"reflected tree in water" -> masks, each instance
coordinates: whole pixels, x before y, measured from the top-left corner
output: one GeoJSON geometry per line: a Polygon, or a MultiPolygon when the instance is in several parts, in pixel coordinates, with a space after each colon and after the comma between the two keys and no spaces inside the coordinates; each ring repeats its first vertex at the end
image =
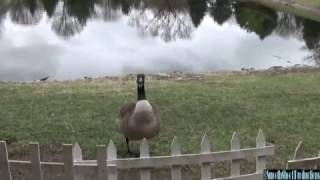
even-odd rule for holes
{"type": "Polygon", "coordinates": [[[132,1],[134,0],[120,0],[122,13],[126,15],[128,15],[131,9],[132,1]]]}
{"type": "Polygon", "coordinates": [[[320,66],[320,23],[311,20],[299,18],[297,16],[297,22],[301,25],[303,26],[303,33],[302,31],[304,41],[305,41],[306,46],[312,53],[312,55],[308,58],[314,60],[317,65],[320,66]]]}
{"type": "Polygon", "coordinates": [[[293,15],[281,12],[279,13],[278,14],[278,19],[277,26],[275,30],[276,33],[280,36],[286,38],[293,36],[299,36],[300,33],[301,35],[301,28],[297,25],[296,21],[296,17],[293,15]]]}
{"type": "Polygon", "coordinates": [[[3,28],[3,22],[4,16],[3,13],[2,15],[0,11],[0,37],[1,39],[3,28]]]}
{"type": "Polygon", "coordinates": [[[40,4],[38,0],[14,0],[10,3],[12,4],[10,11],[10,14],[12,21],[18,24],[28,25],[32,25],[36,24],[40,21],[42,16],[42,12],[40,8],[40,4]]]}
{"type": "Polygon", "coordinates": [[[80,0],[82,1],[76,0],[65,0],[66,8],[69,15],[70,16],[76,18],[81,25],[84,26],[86,25],[88,19],[92,17],[93,16],[95,12],[94,5],[94,0],[80,0]]]}
{"type": "Polygon", "coordinates": [[[147,1],[142,1],[139,7],[131,10],[130,14],[129,25],[136,27],[142,36],[148,36],[150,35],[154,37],[160,36],[165,42],[167,42],[178,39],[189,39],[193,30],[193,25],[191,20],[186,9],[187,5],[185,0],[159,0],[149,1],[145,0],[147,1]]]}
{"type": "Polygon", "coordinates": [[[58,36],[60,36],[66,39],[67,39],[73,36],[78,33],[80,33],[83,29],[85,24],[82,23],[84,22],[80,22],[79,18],[75,16],[70,15],[68,12],[69,12],[68,7],[66,1],[68,0],[65,0],[63,4],[62,2],[62,8],[57,11],[56,12],[53,16],[53,19],[52,28],[58,36]]]}
{"type": "Polygon", "coordinates": [[[278,18],[277,14],[274,10],[264,7],[260,5],[247,3],[241,3],[237,2],[235,5],[235,15],[237,22],[241,28],[245,29],[249,32],[255,32],[260,38],[262,40],[272,33],[273,31],[277,26],[277,22],[278,18]]]}
{"type": "Polygon", "coordinates": [[[97,12],[97,16],[100,17],[101,17],[106,21],[114,21],[118,20],[121,16],[121,5],[119,0],[100,0],[98,3],[101,10],[97,12]]]}
{"type": "Polygon", "coordinates": [[[41,0],[43,7],[46,12],[47,16],[51,18],[54,14],[58,3],[60,1],[58,0],[41,0]]]}
{"type": "Polygon", "coordinates": [[[3,14],[0,9],[0,37],[1,37],[3,29],[3,22],[5,17],[5,13],[3,14]]]}
{"type": "Polygon", "coordinates": [[[9,7],[9,1],[5,0],[1,1],[0,2],[0,36],[1,38],[3,27],[3,22],[4,20],[9,7]]]}
{"type": "Polygon", "coordinates": [[[198,27],[201,23],[204,17],[207,10],[207,1],[205,0],[188,0],[189,10],[190,15],[193,23],[195,27],[198,27]]]}
{"type": "Polygon", "coordinates": [[[233,0],[211,0],[209,3],[210,6],[209,11],[210,9],[210,14],[216,22],[220,25],[221,25],[225,22],[232,16],[233,12],[233,0]]]}

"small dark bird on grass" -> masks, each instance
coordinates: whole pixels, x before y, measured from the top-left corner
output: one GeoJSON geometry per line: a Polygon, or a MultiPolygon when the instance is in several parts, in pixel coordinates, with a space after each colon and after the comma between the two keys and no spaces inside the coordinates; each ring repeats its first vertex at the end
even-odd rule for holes
{"type": "Polygon", "coordinates": [[[39,79],[39,81],[43,82],[48,80],[50,77],[49,76],[39,79]]]}
{"type": "Polygon", "coordinates": [[[154,105],[149,102],[146,97],[144,84],[145,82],[145,74],[137,74],[137,101],[125,104],[121,109],[119,114],[119,118],[115,121],[118,131],[126,137],[127,151],[131,156],[132,154],[129,144],[130,140],[141,140],[145,138],[149,139],[155,136],[159,133],[160,129],[160,114],[158,108],[154,105]]]}

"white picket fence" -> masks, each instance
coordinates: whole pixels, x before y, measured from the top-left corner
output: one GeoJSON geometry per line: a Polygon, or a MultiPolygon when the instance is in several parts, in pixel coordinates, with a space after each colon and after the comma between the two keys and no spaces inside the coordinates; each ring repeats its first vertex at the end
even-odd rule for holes
{"type": "Polygon", "coordinates": [[[304,158],[304,148],[303,143],[304,142],[300,141],[295,150],[293,160],[288,161],[287,165],[287,169],[320,169],[320,151],[318,156],[310,158],[304,158]]]}
{"type": "Polygon", "coordinates": [[[64,158],[63,162],[40,162],[40,155],[39,144],[35,143],[31,143],[31,152],[30,161],[10,160],[8,158],[7,146],[5,142],[0,142],[0,180],[12,180],[11,170],[11,166],[23,168],[30,168],[30,176],[32,180],[43,180],[44,172],[52,171],[56,173],[63,174],[65,180],[82,180],[89,176],[94,176],[99,180],[118,180],[118,170],[135,168],[140,170],[140,180],[151,180],[151,169],[166,167],[171,167],[171,180],[182,180],[182,174],[181,167],[184,165],[191,165],[196,164],[201,165],[201,180],[211,180],[212,163],[216,163],[224,161],[231,161],[231,176],[226,178],[219,178],[215,180],[257,180],[262,179],[262,174],[266,164],[266,157],[274,154],[274,145],[267,146],[264,133],[260,130],[256,139],[256,147],[241,149],[238,133],[234,133],[231,140],[231,149],[227,151],[212,152],[210,143],[206,135],[204,135],[201,144],[201,152],[198,154],[181,154],[181,150],[180,145],[176,137],[173,140],[171,146],[171,156],[150,156],[149,145],[148,141],[144,139],[140,146],[140,158],[131,158],[121,159],[117,158],[117,149],[111,140],[108,146],[102,145],[97,146],[97,160],[82,160],[82,151],[79,144],[72,145],[68,144],[63,145],[64,151],[64,158]],[[256,158],[256,173],[243,175],[240,174],[240,161],[251,157],[256,158]]]}

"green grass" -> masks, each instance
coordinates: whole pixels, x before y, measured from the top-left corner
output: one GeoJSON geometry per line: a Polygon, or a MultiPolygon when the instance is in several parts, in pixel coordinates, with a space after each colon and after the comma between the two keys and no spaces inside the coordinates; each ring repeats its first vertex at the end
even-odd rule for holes
{"type": "MultiPolygon", "coordinates": [[[[290,159],[296,146],[300,140],[304,140],[307,155],[316,155],[320,148],[319,138],[320,126],[320,73],[298,73],[294,74],[272,75],[228,75],[208,76],[203,80],[149,80],[146,85],[148,99],[160,107],[162,118],[162,126],[161,133],[151,141],[152,155],[168,155],[171,141],[174,136],[178,136],[182,146],[183,153],[199,152],[199,144],[203,134],[207,133],[215,150],[230,149],[230,141],[233,131],[239,132],[243,147],[254,146],[257,133],[260,127],[264,130],[268,141],[276,145],[276,154],[270,163],[270,167],[280,167],[284,168],[286,161],[290,159]]],[[[58,150],[61,143],[73,143],[77,140],[84,149],[85,157],[95,158],[95,144],[107,144],[109,140],[113,139],[119,151],[120,157],[125,155],[125,142],[122,136],[117,133],[113,122],[117,117],[121,105],[128,101],[135,99],[136,89],[134,80],[126,81],[97,80],[93,81],[55,82],[26,84],[16,83],[0,83],[0,139],[14,141],[18,144],[19,149],[13,153],[19,153],[26,149],[25,145],[30,141],[39,141],[45,149],[58,150]]]]}

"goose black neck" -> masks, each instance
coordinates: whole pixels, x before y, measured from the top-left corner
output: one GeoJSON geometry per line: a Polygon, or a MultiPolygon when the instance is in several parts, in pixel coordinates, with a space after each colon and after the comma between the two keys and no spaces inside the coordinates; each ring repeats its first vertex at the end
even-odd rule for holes
{"type": "Polygon", "coordinates": [[[143,84],[142,86],[138,86],[138,101],[141,100],[146,100],[145,89],[143,84]]]}

